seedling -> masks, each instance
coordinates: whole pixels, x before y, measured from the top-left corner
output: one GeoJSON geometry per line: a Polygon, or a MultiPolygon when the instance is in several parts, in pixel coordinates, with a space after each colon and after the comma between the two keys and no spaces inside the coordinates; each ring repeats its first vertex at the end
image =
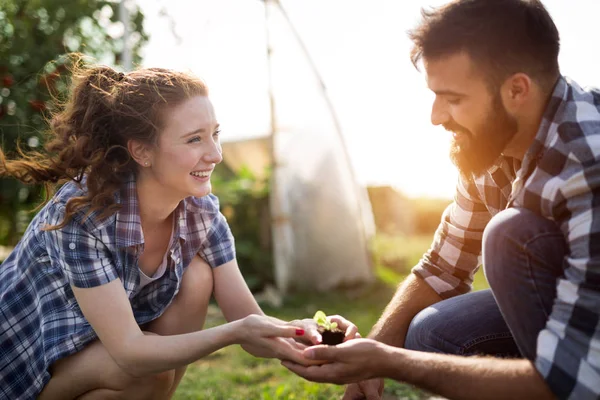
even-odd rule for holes
{"type": "Polygon", "coordinates": [[[322,338],[322,344],[332,345],[336,345],[342,343],[345,337],[345,333],[337,328],[337,323],[329,321],[326,314],[322,311],[318,310],[314,315],[313,320],[318,324],[318,330],[321,334],[322,338]]]}

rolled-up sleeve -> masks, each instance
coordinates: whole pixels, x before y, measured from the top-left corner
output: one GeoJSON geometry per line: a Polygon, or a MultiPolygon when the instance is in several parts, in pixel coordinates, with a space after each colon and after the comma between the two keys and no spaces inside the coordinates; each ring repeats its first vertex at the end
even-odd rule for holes
{"type": "Polygon", "coordinates": [[[217,212],[213,220],[207,235],[206,239],[203,243],[199,253],[202,258],[213,268],[220,266],[236,258],[234,238],[225,217],[219,212],[217,212]]]}
{"type": "Polygon", "coordinates": [[[444,299],[468,292],[472,288],[473,276],[479,265],[483,232],[485,227],[491,218],[491,214],[479,196],[475,183],[459,179],[454,201],[444,211],[441,222],[435,234],[432,245],[412,271],[416,275],[421,278],[444,299]]]}
{"type": "Polygon", "coordinates": [[[551,313],[546,326],[538,335],[536,366],[555,395],[562,399],[600,399],[600,162],[596,161],[593,165],[580,171],[564,183],[559,194],[562,200],[556,208],[556,218],[567,240],[568,252],[565,258],[564,276],[557,281],[557,293],[551,313]]]}

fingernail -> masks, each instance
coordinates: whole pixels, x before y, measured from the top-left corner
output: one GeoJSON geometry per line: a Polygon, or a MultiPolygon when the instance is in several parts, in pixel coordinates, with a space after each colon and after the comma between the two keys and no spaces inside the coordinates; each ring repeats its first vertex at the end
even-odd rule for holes
{"type": "Polygon", "coordinates": [[[296,335],[299,336],[303,336],[305,332],[304,329],[297,328],[296,331],[296,335]]]}

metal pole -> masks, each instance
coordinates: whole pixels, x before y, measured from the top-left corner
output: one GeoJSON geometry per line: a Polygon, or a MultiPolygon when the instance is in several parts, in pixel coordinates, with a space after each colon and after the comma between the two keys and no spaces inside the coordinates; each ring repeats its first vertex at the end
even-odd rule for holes
{"type": "Polygon", "coordinates": [[[290,221],[285,209],[279,182],[279,170],[281,166],[276,149],[278,129],[277,123],[275,97],[273,80],[272,55],[273,49],[271,39],[271,34],[269,25],[270,19],[270,11],[271,3],[277,0],[263,0],[265,8],[265,28],[269,102],[270,120],[270,131],[269,139],[271,158],[270,195],[269,199],[270,205],[271,227],[273,248],[274,268],[274,275],[277,287],[282,293],[286,293],[289,285],[289,271],[291,267],[291,262],[290,255],[292,250],[289,248],[291,230],[290,221]]]}
{"type": "Polygon", "coordinates": [[[130,28],[129,23],[130,21],[128,8],[125,3],[129,0],[121,0],[119,4],[119,18],[123,26],[123,33],[122,66],[125,71],[130,71],[132,67],[132,56],[129,41],[130,28]]]}

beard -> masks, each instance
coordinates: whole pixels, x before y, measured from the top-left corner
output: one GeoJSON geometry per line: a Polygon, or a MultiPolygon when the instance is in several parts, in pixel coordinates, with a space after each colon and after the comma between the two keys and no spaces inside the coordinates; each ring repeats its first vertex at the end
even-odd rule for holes
{"type": "Polygon", "coordinates": [[[492,100],[492,107],[481,127],[476,134],[453,122],[443,125],[448,130],[457,133],[463,137],[460,144],[453,140],[450,151],[450,157],[462,176],[468,180],[479,177],[494,165],[518,130],[518,123],[516,119],[508,114],[502,102],[499,93],[492,100]]]}

